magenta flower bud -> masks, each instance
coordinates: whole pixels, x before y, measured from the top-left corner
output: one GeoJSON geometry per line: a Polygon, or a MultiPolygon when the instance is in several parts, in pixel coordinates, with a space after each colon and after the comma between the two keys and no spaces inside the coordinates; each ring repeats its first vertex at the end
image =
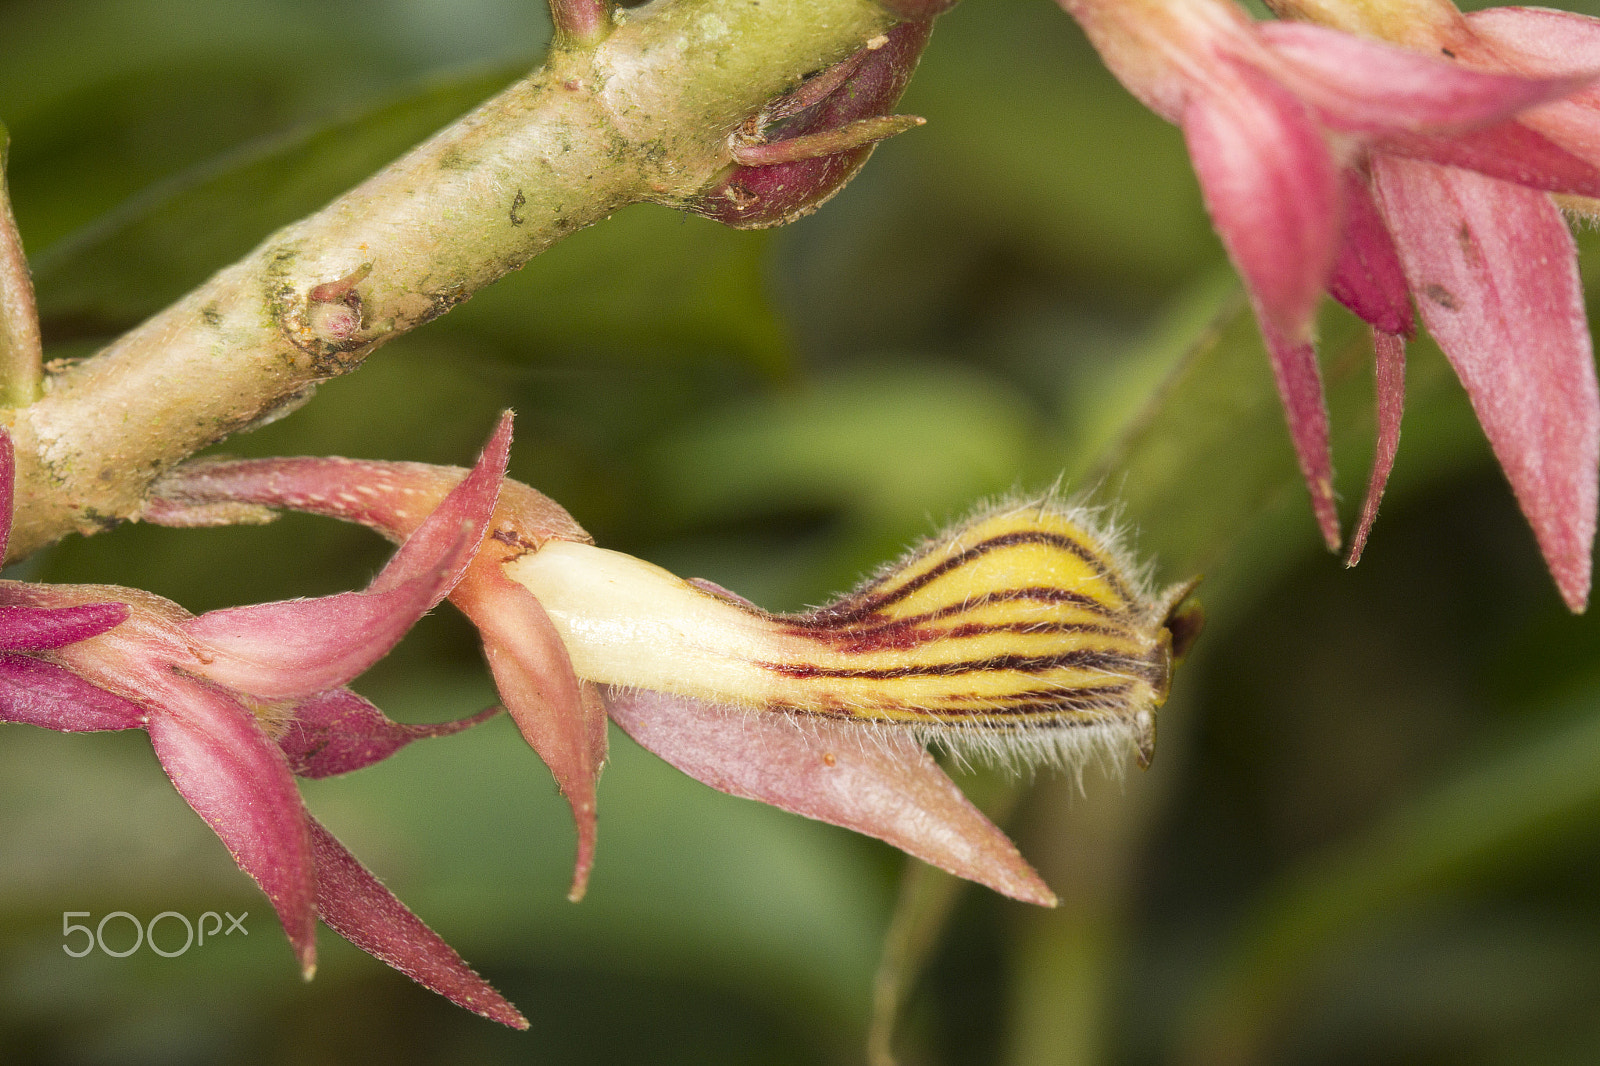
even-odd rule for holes
{"type": "Polygon", "coordinates": [[[888,115],[905,90],[933,27],[930,20],[901,22],[836,67],[819,74],[754,118],[734,137],[731,149],[734,165],[686,206],[693,212],[737,228],[763,228],[789,223],[815,210],[844,187],[864,165],[877,141],[923,123],[920,118],[888,115]]]}

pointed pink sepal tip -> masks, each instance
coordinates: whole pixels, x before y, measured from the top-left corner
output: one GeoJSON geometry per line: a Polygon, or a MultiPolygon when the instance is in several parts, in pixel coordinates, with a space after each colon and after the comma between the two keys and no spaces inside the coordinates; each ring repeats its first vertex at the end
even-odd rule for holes
{"type": "Polygon", "coordinates": [[[1314,514],[1328,551],[1337,552],[1341,542],[1340,525],[1333,493],[1333,473],[1328,418],[1319,367],[1310,343],[1291,343],[1280,336],[1267,323],[1262,323],[1262,331],[1265,338],[1276,385],[1284,409],[1299,467],[1310,493],[1314,514]]]}
{"type": "Polygon", "coordinates": [[[1376,418],[1377,430],[1373,463],[1359,519],[1345,564],[1351,568],[1358,564],[1377,513],[1397,454],[1404,400],[1405,338],[1374,329],[1376,418]]]}
{"type": "Polygon", "coordinates": [[[577,840],[574,872],[568,898],[576,902],[585,894],[595,851],[597,832],[596,783],[606,755],[605,716],[596,696],[589,695],[576,677],[563,641],[538,600],[525,588],[503,576],[497,565],[477,569],[455,594],[454,601],[480,629],[486,658],[505,708],[525,740],[547,766],[573,813],[577,840]]]}
{"type": "Polygon", "coordinates": [[[466,964],[452,948],[403,904],[315,819],[308,819],[317,878],[317,909],[324,923],[355,946],[454,1003],[485,1018],[519,1030],[529,1029],[528,1019],[466,964]]]}
{"type": "MultiPolygon", "coordinates": [[[[511,423],[507,412],[476,467],[438,505],[363,592],[212,611],[187,623],[190,636],[206,645],[212,660],[202,668],[205,676],[233,688],[267,698],[297,698],[341,686],[378,661],[430,609],[450,593],[476,555],[495,508],[508,454],[511,423]]],[[[359,493],[360,485],[350,485],[347,490],[359,493]]]]}
{"type": "Polygon", "coordinates": [[[608,688],[605,696],[613,720],[642,746],[712,788],[876,837],[927,863],[1021,901],[1054,907],[1058,900],[1004,834],[973,806],[927,752],[909,736],[893,733],[869,733],[853,723],[819,719],[798,723],[776,713],[742,710],[664,694],[608,688]]]}
{"type": "Polygon", "coordinates": [[[1573,238],[1558,208],[1542,193],[1471,172],[1408,159],[1380,158],[1372,164],[1376,193],[1425,324],[1453,366],[1528,521],[1566,606],[1574,612],[1584,611],[1589,594],[1600,474],[1600,396],[1573,238]]]}
{"type": "Polygon", "coordinates": [[[315,877],[307,817],[285,757],[257,724],[253,716],[230,697],[197,679],[183,678],[159,696],[164,708],[150,714],[146,728],[157,756],[178,792],[218,835],[238,865],[261,886],[278,915],[307,979],[315,972],[315,877]]]}
{"type": "Polygon", "coordinates": [[[314,779],[352,772],[383,760],[416,740],[451,735],[478,724],[500,713],[500,706],[491,706],[478,713],[456,721],[416,725],[399,723],[389,718],[368,700],[347,689],[338,689],[316,695],[296,706],[293,718],[278,743],[295,775],[314,779]]]}

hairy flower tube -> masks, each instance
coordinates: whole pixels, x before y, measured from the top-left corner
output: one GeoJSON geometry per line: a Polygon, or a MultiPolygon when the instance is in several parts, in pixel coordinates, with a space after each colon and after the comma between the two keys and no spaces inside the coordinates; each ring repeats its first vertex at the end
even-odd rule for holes
{"type": "MultiPolygon", "coordinates": [[[[503,611],[518,626],[539,619],[514,676],[546,678],[544,690],[500,687],[511,713],[538,717],[543,733],[593,739],[599,706],[640,744],[710,786],[878,837],[916,857],[1020,899],[1047,904],[1055,899],[1001,832],[971,806],[924,748],[927,741],[1012,762],[1080,765],[1087,758],[1133,752],[1146,764],[1153,751],[1155,710],[1166,698],[1172,665],[1198,632],[1199,610],[1184,604],[1192,584],[1155,594],[1086,511],[1043,500],[991,510],[929,543],[834,605],[800,615],[773,615],[709,583],[684,581],[652,564],[595,546],[557,505],[527,487],[508,481],[484,548],[452,598],[480,625],[492,666],[510,657],[503,611]]],[[[178,524],[237,520],[240,506],[286,507],[358,521],[397,537],[407,520],[398,509],[443,492],[460,470],[329,458],[202,462],[179,469],[162,482],[148,518],[178,524]]],[[[573,809],[592,849],[593,810],[573,809]]],[[[559,780],[573,780],[573,764],[551,764],[559,780]]],[[[567,759],[579,744],[551,749],[567,759]]]]}
{"type": "MultiPolygon", "coordinates": [[[[1228,0],[1062,0],[1124,84],[1157,113],[1182,127],[1211,217],[1252,298],[1319,525],[1331,549],[1339,545],[1325,402],[1311,341],[1312,312],[1325,289],[1373,326],[1378,366],[1378,449],[1350,556],[1358,559],[1394,458],[1403,399],[1404,338],[1413,332],[1411,299],[1460,376],[1567,605],[1579,611],[1587,601],[1600,465],[1600,405],[1572,240],[1548,193],[1600,196],[1600,155],[1571,135],[1600,65],[1600,48],[1567,49],[1540,62],[1474,62],[1443,46],[1419,52],[1318,25],[1253,22],[1228,0]]],[[[1424,33],[1428,19],[1396,19],[1424,33]]],[[[1489,22],[1517,22],[1521,37],[1534,16],[1489,22]]],[[[1304,9],[1329,10],[1339,5],[1312,1],[1304,9]]]]}
{"type": "MultiPolygon", "coordinates": [[[[175,788],[219,836],[239,866],[261,886],[282,923],[307,979],[315,971],[315,924],[318,917],[352,943],[454,1002],[507,1025],[527,1027],[521,1015],[403,905],[304,809],[293,775],[320,776],[353,770],[385,757],[413,739],[456,731],[483,717],[433,727],[396,724],[344,685],[384,655],[419,618],[449,592],[479,547],[497,495],[509,442],[509,425],[503,425],[472,474],[441,499],[365,591],[220,610],[197,617],[161,597],[129,588],[0,582],[0,718],[66,732],[144,729],[175,788]]],[[[0,431],[0,546],[9,531],[14,470],[10,438],[0,431]]]]}

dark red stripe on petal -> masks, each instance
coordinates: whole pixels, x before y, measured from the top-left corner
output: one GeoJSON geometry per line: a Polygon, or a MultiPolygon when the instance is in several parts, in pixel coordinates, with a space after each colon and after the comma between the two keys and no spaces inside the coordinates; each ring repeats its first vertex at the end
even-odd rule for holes
{"type": "Polygon", "coordinates": [[[1059,654],[1044,656],[1006,655],[974,660],[914,664],[877,668],[836,668],[807,663],[757,663],[762,667],[784,676],[797,679],[827,678],[836,679],[886,680],[916,677],[940,677],[985,672],[1041,673],[1056,669],[1080,669],[1143,677],[1153,677],[1158,665],[1146,659],[1092,649],[1078,649],[1059,654]]]}
{"type": "MultiPolygon", "coordinates": [[[[1070,553],[1092,566],[1125,605],[1135,602],[1125,584],[1093,550],[1067,536],[1043,531],[1016,531],[987,539],[943,560],[933,567],[881,593],[871,586],[831,607],[820,610],[807,617],[822,624],[843,624],[867,616],[904,599],[943,576],[993,551],[1020,545],[1045,545],[1070,553]]],[[[1061,602],[1100,603],[1085,594],[1051,588],[1034,597],[1031,590],[991,594],[991,600],[1015,598],[1049,598],[1061,602]]],[[[974,600],[940,610],[962,611],[980,601],[974,600]]]]}

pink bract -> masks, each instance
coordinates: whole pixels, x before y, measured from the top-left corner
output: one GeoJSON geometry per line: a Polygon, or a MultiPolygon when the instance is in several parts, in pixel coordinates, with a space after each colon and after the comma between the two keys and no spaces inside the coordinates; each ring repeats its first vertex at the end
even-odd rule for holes
{"type": "Polygon", "coordinates": [[[1600,401],[1571,238],[1547,193],[1600,197],[1600,23],[1576,15],[1507,9],[1471,15],[1448,43],[1428,54],[1312,24],[1252,22],[1227,0],[1062,0],[1130,91],[1184,130],[1206,204],[1256,309],[1319,526],[1330,549],[1340,544],[1322,381],[1309,343],[1317,296],[1327,290],[1373,326],[1378,362],[1378,450],[1349,559],[1360,558],[1393,460],[1403,400],[1403,338],[1412,332],[1411,301],[1458,373],[1569,608],[1581,611],[1587,600],[1600,468],[1600,401]]]}
{"type": "MultiPolygon", "coordinates": [[[[495,504],[509,446],[509,422],[504,420],[476,470],[434,508],[365,592],[226,610],[195,617],[169,601],[129,588],[0,582],[0,719],[64,731],[144,729],[175,788],[219,836],[238,865],[261,886],[279,917],[306,976],[315,971],[315,923],[319,916],[360,947],[462,1006],[523,1029],[527,1021],[308,817],[294,782],[295,771],[317,776],[350,770],[385,757],[414,738],[456,731],[484,717],[438,726],[402,726],[341,686],[385,654],[413,623],[448,593],[479,548],[495,504]]],[[[10,525],[13,459],[10,438],[0,432],[0,546],[10,525]]]]}

